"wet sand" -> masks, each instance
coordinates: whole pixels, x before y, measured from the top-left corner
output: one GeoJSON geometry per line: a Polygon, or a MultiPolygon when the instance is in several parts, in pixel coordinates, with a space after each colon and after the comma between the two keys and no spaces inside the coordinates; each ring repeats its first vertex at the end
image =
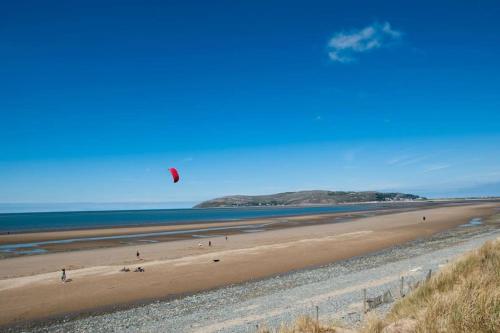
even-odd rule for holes
{"type": "Polygon", "coordinates": [[[500,206],[499,202],[493,203],[422,209],[353,219],[344,223],[322,224],[280,229],[270,231],[232,235],[227,241],[222,237],[183,240],[140,245],[141,261],[134,258],[137,245],[48,254],[5,259],[0,261],[0,326],[74,313],[96,311],[100,309],[169,297],[265,277],[280,273],[324,264],[368,253],[439,232],[467,222],[473,217],[485,217],[494,213],[500,206]],[[133,269],[139,265],[145,268],[145,273],[119,272],[123,265],[133,269]],[[60,283],[60,267],[66,267],[70,282],[60,283]],[[212,241],[213,247],[207,247],[208,241],[212,241]],[[421,222],[424,214],[427,218],[426,222],[421,222]]]}
{"type": "Polygon", "coordinates": [[[197,238],[201,239],[209,237],[274,230],[299,226],[341,222],[358,217],[362,217],[420,209],[422,205],[436,205],[432,203],[417,203],[417,206],[411,204],[403,206],[354,212],[345,212],[309,215],[263,218],[236,221],[189,223],[170,225],[161,225],[126,227],[103,228],[79,230],[71,230],[44,232],[35,232],[0,235],[0,259],[24,255],[102,248],[129,245],[140,246],[144,244],[197,238]],[[32,242],[33,247],[15,246],[21,244],[25,245],[32,242]],[[9,251],[4,248],[10,246],[9,251]]]}
{"type": "Polygon", "coordinates": [[[237,221],[220,221],[192,222],[176,224],[117,227],[33,232],[24,232],[5,234],[0,234],[0,259],[30,255],[68,251],[83,250],[131,245],[138,246],[151,243],[182,240],[196,238],[203,238],[273,230],[300,226],[342,222],[355,218],[408,211],[426,208],[473,204],[478,204],[478,202],[466,201],[431,202],[418,202],[377,204],[370,210],[290,216],[248,219],[237,221]]]}
{"type": "MultiPolygon", "coordinates": [[[[295,222],[300,223],[312,223],[326,220],[337,217],[351,217],[411,210],[424,208],[433,205],[447,205],[451,203],[418,202],[413,202],[406,205],[400,205],[392,207],[377,208],[372,210],[353,211],[345,212],[290,216],[262,218],[256,218],[233,221],[195,222],[177,224],[117,227],[52,231],[32,232],[24,232],[5,234],[0,234],[0,245],[16,243],[23,243],[89,237],[120,236],[143,233],[153,233],[184,230],[189,230],[224,227],[224,228],[248,225],[255,225],[264,224],[273,225],[286,223],[291,225],[295,222]]],[[[462,202],[463,205],[468,202],[462,202]]]]}

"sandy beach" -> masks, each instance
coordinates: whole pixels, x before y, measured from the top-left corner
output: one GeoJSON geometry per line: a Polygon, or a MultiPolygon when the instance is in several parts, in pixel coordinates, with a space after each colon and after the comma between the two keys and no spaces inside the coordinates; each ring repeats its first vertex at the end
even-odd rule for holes
{"type": "MultiPolygon", "coordinates": [[[[0,261],[0,325],[7,325],[75,313],[90,312],[175,296],[266,277],[289,271],[326,264],[339,260],[368,253],[439,232],[466,223],[472,218],[490,216],[500,207],[500,202],[423,209],[364,217],[359,217],[337,223],[298,226],[261,232],[231,235],[227,241],[224,236],[140,245],[141,259],[135,259],[136,245],[47,254],[5,259],[0,261]],[[132,270],[138,266],[145,267],[145,273],[119,272],[125,265],[132,270]],[[63,283],[59,280],[61,267],[66,267],[70,282],[63,283]],[[212,247],[206,246],[210,240],[212,247]],[[424,214],[428,219],[422,221],[424,214]]],[[[33,233],[30,237],[45,239],[51,235],[47,234],[42,236],[33,233]]],[[[311,217],[300,217],[307,222],[311,217]]]]}
{"type": "MultiPolygon", "coordinates": [[[[373,216],[383,214],[390,214],[418,209],[440,206],[456,205],[457,202],[436,203],[432,202],[409,202],[367,206],[366,210],[329,213],[312,213],[304,215],[253,218],[231,221],[217,220],[211,221],[148,225],[104,227],[89,229],[81,229],[27,232],[17,232],[0,234],[0,259],[29,255],[114,247],[131,245],[141,247],[145,244],[152,243],[175,241],[197,238],[201,239],[209,237],[225,236],[275,230],[300,226],[326,224],[344,222],[355,218],[373,216]]],[[[458,204],[468,204],[462,201],[458,204]]]]}
{"type": "MultiPolygon", "coordinates": [[[[137,234],[160,233],[182,231],[224,228],[228,228],[227,232],[231,233],[231,227],[237,228],[244,226],[258,226],[264,224],[267,230],[271,228],[281,228],[306,224],[327,223],[331,223],[333,218],[344,218],[361,217],[378,214],[384,214],[407,211],[429,207],[462,204],[471,204],[475,203],[471,201],[466,202],[462,201],[457,202],[451,201],[444,202],[398,202],[382,204],[378,203],[366,203],[367,205],[374,204],[371,208],[365,210],[315,214],[295,215],[255,218],[247,218],[239,220],[192,221],[186,223],[107,227],[100,227],[85,229],[77,229],[29,232],[18,232],[4,233],[0,234],[0,246],[6,244],[36,242],[82,238],[121,236],[137,234]]],[[[177,238],[183,235],[171,235],[177,238]]]]}

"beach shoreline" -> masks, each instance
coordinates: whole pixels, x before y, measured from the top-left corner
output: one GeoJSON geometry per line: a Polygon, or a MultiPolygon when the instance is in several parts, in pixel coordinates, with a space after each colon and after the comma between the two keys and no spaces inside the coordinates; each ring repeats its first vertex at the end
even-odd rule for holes
{"type": "MultiPolygon", "coordinates": [[[[432,202],[426,203],[410,203],[406,205],[399,204],[394,207],[377,207],[367,210],[342,212],[276,216],[262,218],[250,218],[237,220],[209,221],[191,221],[181,223],[102,227],[54,230],[50,231],[46,230],[28,232],[0,233],[0,251],[10,245],[33,243],[43,243],[60,242],[60,246],[49,246],[46,250],[40,251],[40,253],[59,251],[87,249],[105,247],[120,246],[122,238],[135,239],[140,239],[145,242],[156,242],[182,240],[194,236],[197,232],[210,236],[219,233],[232,234],[237,233],[246,228],[258,228],[258,224],[266,224],[266,230],[272,230],[283,228],[294,227],[305,224],[309,225],[327,223],[339,223],[333,219],[342,219],[347,220],[361,216],[387,214],[426,208],[461,204],[459,205],[475,204],[479,202],[461,201],[448,201],[437,203],[432,202]],[[85,241],[84,246],[77,246],[76,242],[71,240],[75,240],[80,244],[85,241]]],[[[0,252],[0,259],[12,256],[3,251],[3,256],[0,252]]]]}
{"type": "Polygon", "coordinates": [[[15,236],[24,237],[32,235],[37,235],[62,234],[66,233],[70,234],[74,232],[78,233],[82,232],[91,235],[101,232],[106,233],[115,232],[120,233],[122,229],[127,230],[156,229],[156,228],[212,224],[219,223],[227,223],[248,222],[280,218],[289,218],[327,216],[341,214],[358,213],[380,211],[391,211],[415,209],[443,206],[461,205],[500,202],[500,198],[486,198],[482,199],[456,199],[417,201],[389,201],[385,202],[381,201],[348,203],[341,203],[334,205],[296,205],[272,206],[226,207],[196,208],[170,209],[128,210],[79,211],[30,212],[12,213],[0,213],[0,217],[15,215],[21,215],[25,216],[32,215],[69,214],[85,214],[100,213],[104,214],[125,213],[156,212],[178,210],[186,211],[193,210],[225,210],[238,211],[239,209],[262,210],[275,210],[286,209],[351,207],[353,206],[362,205],[370,208],[358,210],[297,213],[292,214],[286,213],[267,216],[248,217],[221,219],[213,218],[186,220],[167,220],[163,222],[142,222],[110,225],[105,224],[92,226],[74,226],[56,227],[50,228],[45,226],[39,229],[25,229],[27,228],[9,230],[4,228],[0,230],[0,244],[6,243],[6,238],[15,236]]]}
{"type": "Polygon", "coordinates": [[[136,246],[127,246],[20,257],[0,260],[2,271],[0,278],[0,298],[4,300],[0,306],[0,325],[5,326],[18,324],[24,321],[42,320],[77,313],[84,313],[164,299],[263,278],[286,272],[314,267],[369,253],[430,235],[467,223],[472,218],[490,216],[499,210],[499,202],[428,208],[363,217],[355,217],[345,223],[306,225],[263,232],[233,235],[227,242],[222,236],[203,239],[203,247],[198,246],[199,240],[193,239],[142,245],[141,250],[142,261],[134,258],[136,246]],[[147,270],[143,273],[123,273],[118,271],[124,266],[134,267],[141,266],[147,270]],[[71,283],[60,283],[59,278],[59,268],[66,267],[71,283]],[[211,248],[206,245],[209,240],[214,244],[211,248]],[[427,216],[426,222],[421,221],[423,215],[427,216]],[[221,260],[215,264],[214,259],[221,260]]]}

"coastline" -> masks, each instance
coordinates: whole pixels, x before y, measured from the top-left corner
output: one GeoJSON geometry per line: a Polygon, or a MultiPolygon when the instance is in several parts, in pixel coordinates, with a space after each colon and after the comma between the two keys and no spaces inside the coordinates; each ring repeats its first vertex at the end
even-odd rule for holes
{"type": "MultiPolygon", "coordinates": [[[[414,208],[446,204],[450,203],[440,203],[416,201],[406,202],[370,202],[344,203],[333,205],[294,205],[272,206],[226,207],[196,208],[170,209],[155,209],[84,211],[23,212],[19,213],[0,213],[0,236],[5,235],[50,232],[88,230],[151,227],[198,224],[220,222],[236,222],[285,217],[310,216],[373,210],[390,209],[416,207],[414,208]],[[12,223],[13,220],[25,217],[30,217],[42,219],[50,218],[52,226],[42,225],[27,227],[26,226],[9,228],[2,224],[3,221],[12,223]],[[66,220],[80,215],[102,215],[100,224],[90,219],[87,223],[65,223],[54,226],[53,220],[58,220],[63,216],[66,220]],[[170,214],[189,212],[239,212],[240,214],[233,214],[214,216],[185,217],[181,215],[174,216],[170,214]],[[140,215],[141,213],[154,214],[153,218],[147,215],[134,218],[132,220],[110,223],[109,219],[117,215],[140,215]],[[290,210],[316,209],[327,209],[322,211],[316,211],[290,212],[290,210]],[[270,214],[256,215],[248,214],[248,212],[261,212],[266,210],[270,214]],[[342,207],[365,206],[360,209],[343,210],[342,207]],[[278,214],[272,213],[281,210],[278,214]],[[166,215],[157,216],[162,213],[166,215]]],[[[30,221],[15,221],[22,224],[30,221]]],[[[466,203],[466,201],[457,201],[461,203],[466,203]]]]}
{"type": "MultiPolygon", "coordinates": [[[[140,225],[133,225],[104,227],[46,230],[27,232],[17,232],[6,234],[0,234],[0,246],[9,244],[22,243],[39,242],[55,240],[64,240],[76,238],[85,238],[115,236],[123,236],[147,233],[159,233],[171,231],[217,228],[230,228],[238,226],[263,224],[272,225],[282,222],[318,223],[331,223],[333,218],[348,218],[362,216],[369,214],[384,214],[433,207],[434,205],[411,205],[393,208],[383,207],[373,207],[373,209],[336,212],[330,213],[300,214],[292,215],[278,215],[270,217],[264,217],[248,218],[233,220],[222,220],[192,221],[168,224],[162,223],[140,225]]],[[[282,228],[288,225],[281,224],[282,228]]]]}
{"type": "Polygon", "coordinates": [[[481,199],[463,199],[398,201],[384,201],[350,202],[340,203],[333,205],[327,204],[257,206],[221,207],[197,208],[154,209],[102,210],[60,211],[4,212],[0,213],[0,218],[15,216],[34,216],[38,215],[42,217],[49,215],[80,214],[112,214],[149,212],[153,213],[179,211],[228,211],[249,210],[254,211],[292,209],[325,208],[331,208],[359,206],[373,206],[367,209],[314,212],[271,214],[268,216],[253,216],[222,218],[207,218],[185,219],[176,220],[174,216],[168,219],[160,222],[152,222],[139,219],[136,223],[112,224],[99,224],[88,226],[83,225],[75,226],[68,225],[53,227],[49,227],[45,226],[31,229],[24,227],[20,229],[7,229],[4,225],[0,231],[0,237],[8,235],[63,232],[131,228],[154,227],[211,223],[248,221],[277,218],[326,215],[341,213],[375,211],[401,209],[416,209],[437,206],[472,204],[495,202],[500,202],[500,198],[483,198],[481,199]]]}
{"type": "MultiPolygon", "coordinates": [[[[264,217],[247,218],[231,220],[186,221],[181,223],[160,223],[129,225],[119,225],[107,227],[70,228],[50,230],[28,231],[23,231],[8,233],[0,233],[0,246],[15,244],[61,240],[68,240],[76,238],[88,238],[118,236],[138,235],[148,233],[163,233],[171,231],[175,231],[216,228],[229,228],[228,233],[231,234],[231,228],[240,226],[249,225],[249,226],[261,224],[272,225],[271,229],[282,227],[290,227],[295,222],[314,224],[317,223],[331,223],[333,218],[344,218],[349,219],[369,214],[373,215],[394,213],[434,207],[442,207],[452,205],[463,205],[476,204],[479,202],[461,201],[448,201],[439,203],[429,202],[425,203],[421,202],[405,205],[399,202],[388,203],[388,206],[392,204],[399,205],[394,207],[384,207],[385,203],[378,202],[379,206],[374,206],[373,209],[309,214],[283,215],[264,217]],[[291,224],[282,224],[285,220],[291,224]]],[[[153,235],[149,235],[141,238],[155,237],[153,235]]],[[[484,203],[490,203],[495,201],[484,201],[484,203]]],[[[184,239],[182,236],[178,239],[184,239]]]]}
{"type": "MultiPolygon", "coordinates": [[[[1,260],[2,272],[0,283],[0,298],[4,300],[0,306],[0,325],[9,325],[28,320],[41,320],[45,318],[83,311],[87,312],[112,306],[146,302],[257,279],[295,270],[313,267],[369,253],[443,231],[468,222],[471,218],[489,216],[500,207],[499,203],[482,203],[433,208],[427,208],[374,216],[355,218],[346,223],[336,223],[300,226],[263,232],[233,235],[227,242],[223,237],[205,238],[204,242],[213,241],[214,247],[198,247],[199,240],[194,239],[143,245],[140,250],[144,260],[138,261],[134,258],[136,246],[127,246],[21,257],[1,260]],[[59,280],[59,270],[61,266],[67,267],[71,283],[61,284],[59,280]],[[120,273],[120,267],[127,266],[133,268],[140,265],[146,269],[145,273],[120,273]],[[428,222],[422,223],[422,215],[428,216],[428,222]],[[214,264],[216,258],[221,261],[214,264]]],[[[311,217],[301,217],[306,221],[311,217]]]]}

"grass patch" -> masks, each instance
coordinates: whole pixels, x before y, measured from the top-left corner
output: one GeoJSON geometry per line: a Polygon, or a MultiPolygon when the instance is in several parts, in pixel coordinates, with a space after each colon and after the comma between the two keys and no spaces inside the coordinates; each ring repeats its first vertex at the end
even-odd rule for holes
{"type": "Polygon", "coordinates": [[[334,326],[318,324],[315,320],[308,316],[302,316],[297,319],[292,325],[287,325],[283,324],[277,329],[272,330],[267,328],[260,329],[258,333],[342,333],[338,329],[334,328],[334,326]]]}
{"type": "Polygon", "coordinates": [[[368,333],[382,332],[389,324],[404,320],[413,322],[412,328],[407,332],[500,332],[500,240],[486,242],[482,247],[467,254],[452,264],[448,266],[405,298],[397,302],[385,319],[375,319],[367,323],[362,331],[368,333]]]}
{"type": "MultiPolygon", "coordinates": [[[[487,242],[480,248],[470,252],[446,267],[407,296],[396,303],[385,318],[378,318],[373,314],[368,315],[360,332],[365,333],[396,333],[451,332],[492,333],[500,332],[500,240],[487,242]]],[[[300,317],[291,325],[283,325],[276,329],[261,328],[258,333],[331,333],[354,332],[340,327],[334,323],[330,325],[319,324],[309,316],[300,317]]]]}

